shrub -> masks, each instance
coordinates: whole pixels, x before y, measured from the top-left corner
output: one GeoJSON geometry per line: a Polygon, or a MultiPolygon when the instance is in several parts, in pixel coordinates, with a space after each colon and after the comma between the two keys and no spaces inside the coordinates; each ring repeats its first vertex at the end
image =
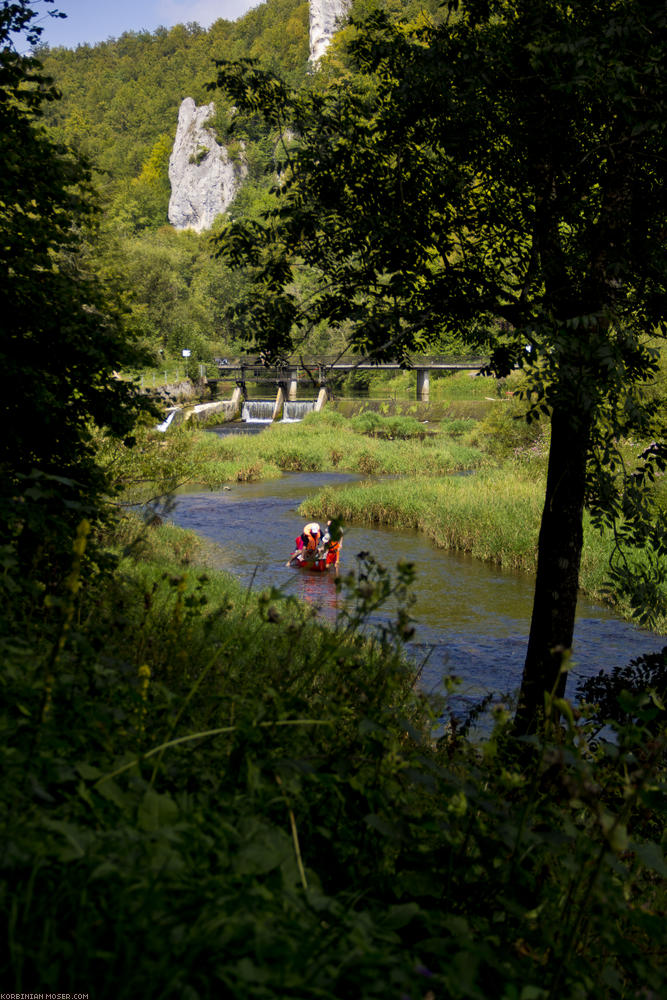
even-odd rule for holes
{"type": "Polygon", "coordinates": [[[662,650],[652,654],[646,654],[633,660],[626,667],[616,667],[609,673],[602,670],[595,676],[581,681],[577,687],[577,699],[588,704],[587,714],[599,731],[611,722],[626,726],[636,724],[641,720],[653,731],[660,729],[667,721],[667,645],[662,650]]]}

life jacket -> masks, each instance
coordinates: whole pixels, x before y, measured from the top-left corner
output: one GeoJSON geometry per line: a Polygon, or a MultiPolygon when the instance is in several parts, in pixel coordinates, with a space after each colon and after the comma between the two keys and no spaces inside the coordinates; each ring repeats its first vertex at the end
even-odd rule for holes
{"type": "Polygon", "coordinates": [[[307,552],[315,552],[318,546],[320,535],[317,533],[313,534],[309,533],[306,536],[306,548],[307,552]]]}
{"type": "Polygon", "coordinates": [[[338,563],[340,556],[340,549],[341,545],[340,541],[330,541],[327,548],[326,561],[327,565],[338,563]]]}

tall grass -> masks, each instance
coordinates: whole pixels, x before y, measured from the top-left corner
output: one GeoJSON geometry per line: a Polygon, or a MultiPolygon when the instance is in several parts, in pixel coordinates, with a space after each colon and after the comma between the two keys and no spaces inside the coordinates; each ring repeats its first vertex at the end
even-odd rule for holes
{"type": "Polygon", "coordinates": [[[321,516],[324,511],[345,521],[420,530],[438,547],[468,552],[474,556],[506,567],[530,571],[534,570],[543,492],[534,478],[521,476],[511,467],[501,469],[485,469],[472,476],[429,477],[426,481],[394,480],[377,483],[366,483],[322,491],[302,504],[300,511],[305,516],[321,516]]]}
{"type": "Polygon", "coordinates": [[[314,620],[311,611],[274,593],[244,593],[224,575],[202,573],[193,563],[192,541],[156,526],[143,535],[127,522],[112,541],[123,556],[114,573],[99,577],[89,566],[80,588],[68,583],[46,618],[33,614],[30,639],[20,633],[26,614],[0,633],[3,669],[0,673],[0,934],[0,977],[12,992],[87,993],[96,1000],[202,1000],[222,996],[235,1000],[384,1000],[388,997],[519,998],[538,1000],[635,997],[638,982],[648,997],[663,995],[666,977],[656,958],[665,944],[666,881],[660,846],[667,810],[659,790],[664,782],[665,737],[647,726],[639,706],[612,744],[596,751],[584,723],[574,721],[516,758],[502,709],[492,737],[480,750],[452,730],[435,740],[433,708],[412,687],[412,675],[401,656],[400,637],[409,633],[409,571],[394,579],[366,560],[333,631],[314,620]],[[377,634],[358,632],[368,613],[392,591],[400,600],[396,620],[377,634]],[[49,713],[42,711],[48,679],[49,713]]]}
{"type": "Polygon", "coordinates": [[[134,499],[186,483],[193,483],[215,487],[231,482],[276,478],[283,472],[336,470],[371,475],[420,476],[452,472],[480,467],[486,459],[479,448],[466,444],[459,425],[455,435],[435,431],[409,418],[379,418],[372,414],[357,419],[357,424],[332,410],[310,414],[300,423],[274,424],[260,434],[220,436],[185,424],[161,435],[151,429],[144,429],[138,449],[128,449],[121,444],[101,443],[101,455],[116,476],[127,497],[134,499]]]}
{"type": "MultiPolygon", "coordinates": [[[[537,563],[537,543],[544,497],[544,463],[538,459],[528,463],[515,461],[494,469],[484,469],[471,476],[432,477],[425,481],[400,480],[355,484],[340,488],[323,490],[303,503],[299,512],[307,518],[339,516],[344,522],[391,526],[419,530],[439,548],[462,551],[503,567],[533,573],[537,563]]],[[[630,618],[634,615],[627,600],[619,596],[609,584],[609,564],[614,544],[611,532],[598,533],[585,515],[580,584],[582,593],[615,607],[623,617],[630,618]]],[[[647,564],[647,557],[640,549],[628,552],[629,563],[636,568],[647,564]]],[[[654,626],[656,632],[667,632],[667,621],[661,617],[654,626]]]]}

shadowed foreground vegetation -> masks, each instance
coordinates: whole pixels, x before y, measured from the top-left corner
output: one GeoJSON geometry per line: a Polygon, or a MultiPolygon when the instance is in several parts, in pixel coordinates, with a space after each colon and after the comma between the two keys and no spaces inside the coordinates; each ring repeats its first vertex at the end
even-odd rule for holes
{"type": "Polygon", "coordinates": [[[656,729],[657,709],[645,695],[625,701],[626,722],[608,743],[587,739],[590,728],[563,703],[565,726],[527,743],[521,759],[508,741],[508,713],[498,707],[494,735],[478,749],[454,729],[442,729],[448,705],[428,703],[413,687],[413,675],[401,657],[401,639],[409,633],[409,567],[393,578],[367,560],[341,585],[348,597],[333,631],[314,620],[311,611],[273,593],[247,594],[225,577],[196,569],[199,543],[191,534],[124,521],[112,540],[120,563],[111,577],[90,564],[85,521],[75,538],[71,574],[43,620],[22,603],[24,619],[3,632],[2,750],[3,878],[0,899],[6,940],[1,980],[17,989],[86,991],[97,1000],[136,997],[331,998],[551,998],[659,996],[665,983],[659,957],[665,945],[665,870],[661,843],[666,818],[664,730],[656,729]],[[400,598],[396,621],[377,635],[358,633],[365,617],[392,590],[400,598]]]}

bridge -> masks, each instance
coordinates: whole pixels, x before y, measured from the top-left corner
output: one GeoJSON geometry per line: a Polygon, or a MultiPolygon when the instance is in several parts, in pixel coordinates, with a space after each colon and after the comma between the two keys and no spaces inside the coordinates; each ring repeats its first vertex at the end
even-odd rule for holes
{"type": "Polygon", "coordinates": [[[221,379],[233,377],[242,397],[247,399],[246,382],[265,382],[277,387],[279,395],[283,393],[283,399],[296,400],[299,381],[307,380],[313,388],[317,388],[319,392],[318,403],[320,407],[327,396],[332,376],[355,371],[371,371],[375,372],[413,370],[417,375],[417,399],[422,402],[429,402],[430,371],[477,371],[488,364],[488,357],[470,357],[420,356],[406,362],[376,362],[369,358],[360,357],[316,356],[309,358],[285,358],[276,363],[267,362],[260,356],[248,356],[234,359],[220,358],[215,359],[221,379]]]}

